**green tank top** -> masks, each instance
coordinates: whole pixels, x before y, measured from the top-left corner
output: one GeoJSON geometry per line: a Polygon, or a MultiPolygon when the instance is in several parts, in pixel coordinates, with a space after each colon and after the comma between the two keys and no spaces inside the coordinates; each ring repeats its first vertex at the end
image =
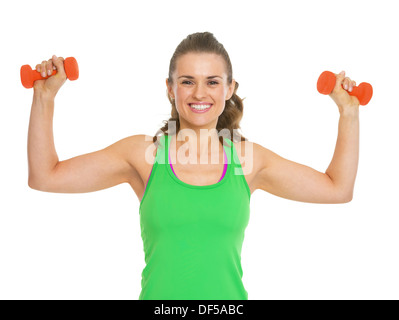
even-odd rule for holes
{"type": "Polygon", "coordinates": [[[161,136],[152,170],[139,208],[141,232],[146,265],[142,272],[140,300],[156,300],[160,299],[171,300],[248,300],[248,294],[242,282],[241,251],[246,227],[249,221],[251,194],[233,143],[230,139],[224,138],[227,144],[223,146],[227,160],[227,167],[224,177],[215,184],[200,186],[188,184],[178,179],[169,164],[169,148],[171,137],[161,136]]]}

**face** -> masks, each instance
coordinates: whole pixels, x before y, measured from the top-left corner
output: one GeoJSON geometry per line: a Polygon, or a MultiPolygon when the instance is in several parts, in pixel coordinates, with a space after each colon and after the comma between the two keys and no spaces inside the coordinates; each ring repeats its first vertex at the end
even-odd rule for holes
{"type": "Polygon", "coordinates": [[[209,128],[207,129],[215,128],[219,117],[224,110],[225,106],[225,101],[230,99],[234,93],[235,81],[233,80],[231,85],[228,84],[225,62],[220,55],[209,53],[188,53],[178,58],[176,69],[173,75],[173,83],[171,86],[166,79],[169,96],[175,99],[175,103],[180,119],[181,127],[186,128],[194,127],[209,128]],[[210,109],[202,110],[197,110],[190,106],[193,104],[211,105],[210,109]]]}

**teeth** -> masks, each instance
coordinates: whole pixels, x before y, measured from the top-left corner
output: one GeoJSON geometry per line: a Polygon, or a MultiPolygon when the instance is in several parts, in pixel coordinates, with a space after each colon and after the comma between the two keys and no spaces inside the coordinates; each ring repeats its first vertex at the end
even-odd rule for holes
{"type": "Polygon", "coordinates": [[[191,104],[190,106],[195,109],[198,110],[202,110],[207,109],[211,107],[211,105],[199,105],[191,104]]]}

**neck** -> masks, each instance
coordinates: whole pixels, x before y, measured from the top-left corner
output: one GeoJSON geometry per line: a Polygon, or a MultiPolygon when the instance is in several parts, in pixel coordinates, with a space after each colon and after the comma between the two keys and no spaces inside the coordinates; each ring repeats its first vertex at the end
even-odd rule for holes
{"type": "Polygon", "coordinates": [[[201,128],[196,129],[190,128],[180,128],[179,133],[174,137],[177,152],[184,152],[185,155],[188,150],[189,156],[195,158],[198,162],[203,163],[209,163],[209,155],[211,158],[219,159],[220,152],[222,146],[220,146],[219,137],[216,128],[209,129],[201,128]],[[180,147],[184,147],[181,150],[180,147]]]}

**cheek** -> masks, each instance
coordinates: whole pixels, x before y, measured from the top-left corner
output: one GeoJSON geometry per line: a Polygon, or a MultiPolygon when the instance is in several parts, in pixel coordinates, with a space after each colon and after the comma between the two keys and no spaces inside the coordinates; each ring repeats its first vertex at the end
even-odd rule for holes
{"type": "Polygon", "coordinates": [[[218,91],[217,95],[218,101],[219,102],[222,104],[226,103],[225,102],[225,97],[226,99],[227,90],[226,92],[223,88],[219,90],[218,91]]]}
{"type": "Polygon", "coordinates": [[[178,95],[179,100],[184,99],[188,96],[190,95],[190,90],[182,87],[178,87],[176,91],[177,97],[178,95]]]}

